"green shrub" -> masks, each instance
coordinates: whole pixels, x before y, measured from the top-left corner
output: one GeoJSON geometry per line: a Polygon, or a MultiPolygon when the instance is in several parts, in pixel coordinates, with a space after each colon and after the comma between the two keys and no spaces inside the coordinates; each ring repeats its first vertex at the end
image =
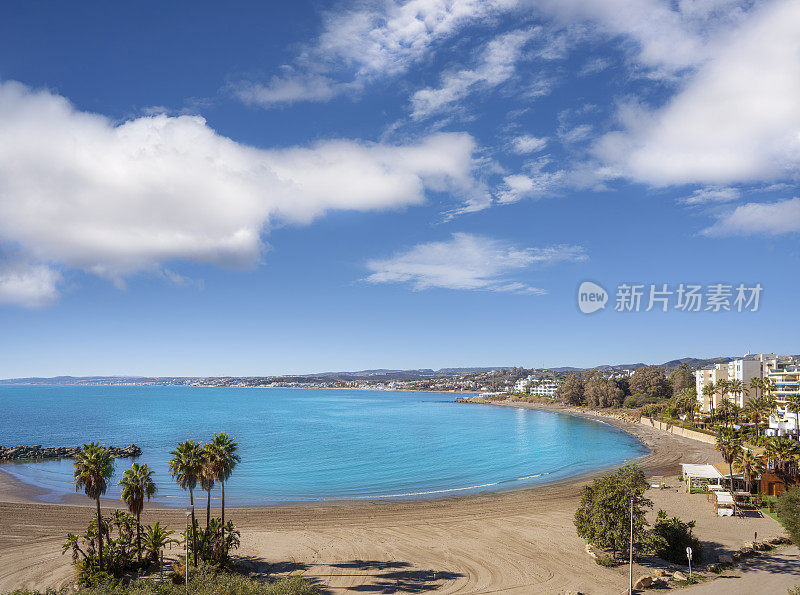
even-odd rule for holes
{"type": "MultiPolygon", "coordinates": [[[[319,595],[320,590],[308,580],[300,576],[284,577],[269,584],[262,584],[245,576],[229,572],[220,572],[202,565],[196,569],[191,569],[189,577],[189,592],[195,595],[319,595]]],[[[117,579],[106,577],[102,580],[78,591],[82,595],[184,595],[186,591],[183,584],[160,583],[145,579],[133,580],[126,584],[117,579]]],[[[11,595],[44,595],[39,592],[25,591],[16,591],[11,595]]],[[[67,595],[67,591],[49,591],[45,595],[67,595]]]]}
{"type": "Polygon", "coordinates": [[[800,545],[800,485],[793,487],[782,494],[777,500],[776,509],[778,513],[778,519],[790,535],[794,544],[800,545]]]}
{"type": "Polygon", "coordinates": [[[668,519],[665,511],[659,510],[655,524],[650,532],[652,540],[653,551],[659,558],[675,564],[688,565],[688,560],[686,554],[686,548],[691,546],[693,554],[692,562],[699,565],[702,561],[702,545],[699,539],[692,535],[693,521],[686,523],[675,517],[668,519]]]}
{"type": "Polygon", "coordinates": [[[603,556],[595,559],[595,562],[599,565],[606,567],[615,567],[619,565],[618,561],[612,556],[603,556]]]}

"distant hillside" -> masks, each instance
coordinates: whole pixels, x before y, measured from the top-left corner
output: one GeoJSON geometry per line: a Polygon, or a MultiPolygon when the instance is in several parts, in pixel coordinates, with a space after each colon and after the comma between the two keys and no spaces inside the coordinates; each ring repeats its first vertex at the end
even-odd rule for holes
{"type": "MultiPolygon", "coordinates": [[[[255,377],[156,377],[130,376],[94,376],[80,377],[70,376],[13,378],[0,381],[4,384],[27,385],[163,385],[227,381],[231,383],[240,382],[251,386],[256,381],[265,383],[276,382],[292,382],[296,383],[315,382],[379,382],[410,381],[481,374],[485,374],[500,370],[511,370],[513,366],[492,366],[490,367],[459,367],[434,369],[376,369],[277,376],[255,377]]],[[[703,358],[687,357],[671,360],[660,365],[669,373],[683,363],[693,370],[701,368],[710,364],[726,363],[735,358],[729,357],[703,358]]],[[[649,365],[641,362],[629,364],[606,364],[588,368],[566,366],[540,369],[555,372],[573,372],[587,370],[609,371],[627,369],[636,369],[649,365]]]]}

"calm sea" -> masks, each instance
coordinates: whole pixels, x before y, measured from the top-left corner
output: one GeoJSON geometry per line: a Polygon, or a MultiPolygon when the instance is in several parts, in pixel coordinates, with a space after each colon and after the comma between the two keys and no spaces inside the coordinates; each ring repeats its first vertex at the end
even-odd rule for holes
{"type": "MultiPolygon", "coordinates": [[[[0,445],[69,446],[95,440],[107,445],[124,446],[135,443],[144,450],[139,460],[154,469],[159,491],[156,501],[182,507],[187,501],[168,473],[169,451],[185,438],[207,441],[218,431],[226,431],[238,440],[242,460],[226,487],[226,504],[246,505],[319,500],[417,498],[455,495],[549,482],[635,458],[647,451],[637,440],[611,426],[566,415],[522,409],[451,403],[452,395],[404,392],[328,390],[148,387],[0,386],[0,445]]],[[[50,490],[43,500],[58,501],[66,493],[73,493],[71,460],[5,465],[1,467],[22,480],[50,490]]],[[[117,459],[115,477],[107,495],[118,498],[116,481],[131,461],[117,459]]],[[[205,503],[205,493],[195,494],[205,503]]]]}

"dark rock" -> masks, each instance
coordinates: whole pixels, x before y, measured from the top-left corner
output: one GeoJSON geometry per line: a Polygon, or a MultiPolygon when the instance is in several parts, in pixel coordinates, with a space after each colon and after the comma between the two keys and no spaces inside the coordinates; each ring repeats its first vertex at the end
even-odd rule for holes
{"type": "MultiPolygon", "coordinates": [[[[42,447],[41,445],[31,446],[17,445],[19,446],[7,447],[0,446],[0,461],[33,460],[44,460],[64,458],[74,458],[81,449],[81,447],[42,447]]],[[[110,455],[115,458],[131,458],[140,456],[142,452],[140,448],[133,444],[126,447],[106,447],[110,455]]]]}

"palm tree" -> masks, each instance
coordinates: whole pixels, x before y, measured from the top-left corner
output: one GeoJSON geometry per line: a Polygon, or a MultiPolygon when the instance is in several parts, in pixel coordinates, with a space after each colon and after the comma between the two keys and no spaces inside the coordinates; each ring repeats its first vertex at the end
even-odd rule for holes
{"type": "Polygon", "coordinates": [[[131,469],[125,471],[117,485],[121,487],[121,498],[126,504],[130,513],[136,516],[136,524],[138,561],[141,562],[141,524],[140,519],[146,497],[148,502],[158,489],[152,479],[153,471],[145,464],[140,465],[134,462],[131,469]]]}
{"type": "Polygon", "coordinates": [[[748,389],[741,380],[737,379],[732,380],[728,381],[728,390],[731,395],[734,396],[734,403],[738,405],[738,400],[735,398],[738,396],[743,398],[743,403],[748,394],[748,389]]]}
{"type": "Polygon", "coordinates": [[[796,426],[795,426],[797,434],[796,437],[799,442],[800,440],[800,393],[796,393],[791,395],[787,396],[786,400],[787,404],[786,407],[788,411],[795,413],[796,421],[796,426]]]}
{"type": "Polygon", "coordinates": [[[170,452],[173,458],[169,461],[169,468],[173,476],[182,489],[189,491],[190,496],[192,531],[192,538],[194,565],[197,566],[196,524],[194,511],[193,492],[202,474],[203,462],[203,448],[201,444],[191,440],[187,440],[178,445],[176,449],[170,452]]]}
{"type": "Polygon", "coordinates": [[[209,452],[209,445],[206,445],[203,451],[203,466],[200,478],[200,484],[202,489],[207,492],[207,510],[206,528],[207,530],[210,522],[210,509],[211,491],[214,487],[215,483],[214,473],[210,463],[209,452]]]}
{"type": "Polygon", "coordinates": [[[107,449],[95,441],[84,445],[76,454],[74,464],[74,479],[77,491],[83,488],[86,495],[90,498],[95,500],[98,530],[98,560],[99,568],[103,568],[103,523],[100,506],[100,496],[107,492],[107,482],[111,479],[114,469],[114,461],[107,449]]]}
{"type": "MultiPolygon", "coordinates": [[[[765,399],[763,394],[761,395],[757,395],[747,401],[743,410],[746,415],[755,422],[756,432],[757,439],[759,435],[759,424],[760,418],[765,406],[765,399]]],[[[755,378],[752,380],[761,380],[755,378]]]]}
{"type": "Polygon", "coordinates": [[[681,391],[678,396],[677,405],[686,415],[689,422],[694,426],[694,412],[698,403],[696,389],[694,388],[688,388],[681,391]]]}
{"type": "Polygon", "coordinates": [[[718,406],[718,412],[720,417],[723,421],[723,425],[727,427],[732,414],[733,403],[727,399],[722,399],[718,406]]]}
{"type": "Polygon", "coordinates": [[[747,491],[751,492],[752,479],[762,473],[764,469],[764,464],[762,458],[756,455],[749,449],[742,449],[734,461],[734,465],[738,471],[743,472],[747,485],[747,491]]]}
{"type": "Polygon", "coordinates": [[[709,406],[709,411],[711,414],[711,418],[712,424],[714,417],[714,398],[716,394],[717,390],[715,383],[711,382],[703,386],[702,391],[703,396],[708,400],[709,406]]]}
{"type": "Polygon", "coordinates": [[[221,484],[221,524],[223,533],[222,537],[224,542],[225,519],[224,515],[225,509],[225,492],[224,494],[225,483],[229,478],[234,468],[240,461],[240,457],[236,453],[238,446],[234,439],[229,436],[224,432],[217,433],[207,448],[207,455],[209,459],[209,465],[215,480],[221,484]]]}
{"type": "Polygon", "coordinates": [[[737,437],[733,431],[723,429],[718,432],[716,442],[716,449],[720,451],[724,461],[729,464],[730,476],[730,483],[731,491],[733,488],[733,473],[732,464],[738,455],[741,449],[741,439],[737,437]]]}
{"type": "Polygon", "coordinates": [[[762,378],[758,377],[751,378],[749,383],[749,387],[754,393],[754,397],[758,397],[761,390],[763,394],[763,382],[762,378]]]}
{"type": "Polygon", "coordinates": [[[798,460],[800,460],[800,443],[783,436],[770,437],[767,442],[766,449],[766,456],[771,462],[772,469],[779,478],[787,489],[791,479],[798,474],[798,460]]]}
{"type": "Polygon", "coordinates": [[[178,543],[178,541],[170,536],[175,532],[161,526],[158,521],[152,526],[146,527],[144,536],[145,548],[151,561],[155,563],[159,561],[159,553],[165,546],[171,543],[178,543]]]}

